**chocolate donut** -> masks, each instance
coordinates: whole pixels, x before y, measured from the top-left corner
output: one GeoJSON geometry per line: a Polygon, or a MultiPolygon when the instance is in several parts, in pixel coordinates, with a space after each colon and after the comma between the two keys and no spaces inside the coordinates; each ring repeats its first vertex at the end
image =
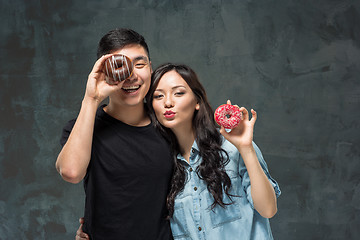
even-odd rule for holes
{"type": "Polygon", "coordinates": [[[215,121],[220,125],[227,129],[232,129],[234,128],[240,123],[242,114],[238,107],[228,104],[223,104],[216,109],[214,115],[215,121]]]}
{"type": "Polygon", "coordinates": [[[124,55],[119,54],[109,57],[105,62],[105,73],[107,77],[106,82],[110,84],[116,84],[116,82],[119,82],[127,79],[132,75],[133,71],[133,64],[131,60],[131,59],[124,55]]]}

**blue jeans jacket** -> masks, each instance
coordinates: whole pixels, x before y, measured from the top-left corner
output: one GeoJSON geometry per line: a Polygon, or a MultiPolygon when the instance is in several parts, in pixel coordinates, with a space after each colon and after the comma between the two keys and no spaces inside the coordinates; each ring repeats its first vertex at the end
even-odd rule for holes
{"type": "MultiPolygon", "coordinates": [[[[249,176],[247,170],[239,152],[232,144],[224,139],[222,147],[229,155],[230,161],[226,167],[226,171],[232,182],[231,194],[238,196],[231,199],[235,202],[224,209],[218,205],[211,211],[211,205],[213,202],[213,196],[207,191],[206,183],[199,178],[195,171],[201,160],[196,142],[193,145],[189,163],[180,155],[177,157],[182,160],[187,170],[188,178],[183,192],[178,195],[175,200],[175,208],[173,217],[170,221],[174,240],[232,240],[241,239],[262,240],[273,239],[269,221],[268,219],[262,217],[254,208],[251,193],[251,188],[249,176]]],[[[281,193],[277,183],[270,175],[266,164],[260,150],[255,143],[253,143],[258,159],[262,167],[270,182],[273,185],[277,198],[281,193]]],[[[230,199],[224,193],[224,202],[230,203],[230,199]]]]}

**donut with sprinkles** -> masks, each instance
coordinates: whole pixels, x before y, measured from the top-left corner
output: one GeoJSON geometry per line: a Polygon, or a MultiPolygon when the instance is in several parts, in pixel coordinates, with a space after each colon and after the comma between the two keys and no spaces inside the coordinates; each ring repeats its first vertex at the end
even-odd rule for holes
{"type": "Polygon", "coordinates": [[[227,129],[232,129],[234,128],[240,123],[242,114],[238,107],[230,104],[223,104],[216,109],[214,115],[215,121],[221,126],[222,126],[227,129]]]}

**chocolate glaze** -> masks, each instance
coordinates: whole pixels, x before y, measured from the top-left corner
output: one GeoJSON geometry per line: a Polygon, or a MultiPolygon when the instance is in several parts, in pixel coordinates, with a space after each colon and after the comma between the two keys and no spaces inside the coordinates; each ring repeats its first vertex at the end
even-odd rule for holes
{"type": "Polygon", "coordinates": [[[118,82],[125,80],[131,76],[133,72],[133,64],[131,60],[131,59],[124,55],[119,54],[109,57],[105,62],[105,66],[106,82],[110,84],[115,84],[118,82]]]}

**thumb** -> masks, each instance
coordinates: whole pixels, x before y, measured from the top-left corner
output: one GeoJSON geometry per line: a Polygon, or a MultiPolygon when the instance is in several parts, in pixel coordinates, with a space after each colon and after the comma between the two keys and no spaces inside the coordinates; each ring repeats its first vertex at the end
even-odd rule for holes
{"type": "Polygon", "coordinates": [[[221,126],[220,131],[221,135],[222,134],[226,139],[228,135],[228,133],[223,126],[221,126]]]}

